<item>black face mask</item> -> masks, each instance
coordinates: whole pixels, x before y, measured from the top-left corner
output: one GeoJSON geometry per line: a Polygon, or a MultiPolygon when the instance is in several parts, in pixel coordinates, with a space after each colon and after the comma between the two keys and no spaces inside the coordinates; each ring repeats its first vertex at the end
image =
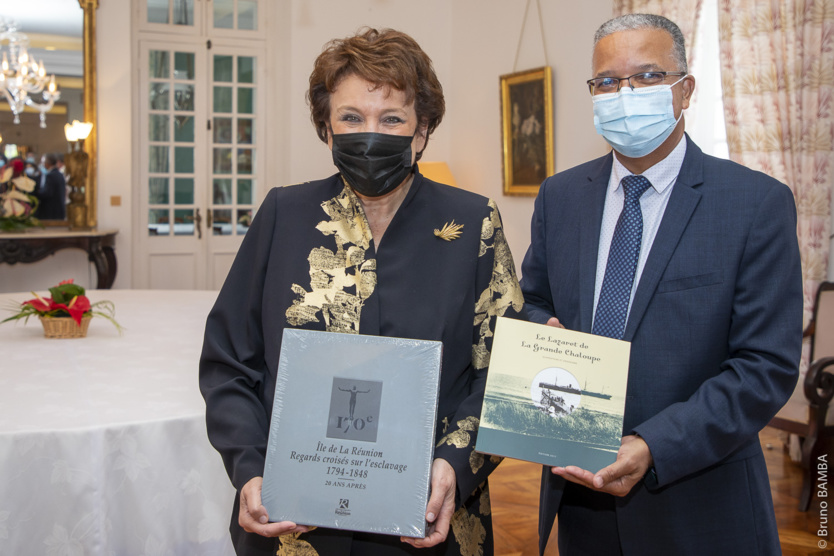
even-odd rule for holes
{"type": "Polygon", "coordinates": [[[411,144],[414,137],[371,132],[332,134],[332,155],[333,161],[346,181],[357,193],[369,197],[379,197],[397,188],[412,171],[412,155],[411,144]]]}

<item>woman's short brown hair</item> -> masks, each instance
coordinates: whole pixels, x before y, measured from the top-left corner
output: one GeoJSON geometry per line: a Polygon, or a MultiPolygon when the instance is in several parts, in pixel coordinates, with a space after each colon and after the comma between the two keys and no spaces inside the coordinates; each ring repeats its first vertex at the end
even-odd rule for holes
{"type": "Polygon", "coordinates": [[[329,41],[315,62],[307,97],[311,112],[311,119],[321,140],[327,143],[330,115],[330,97],[342,79],[349,75],[355,75],[379,87],[390,87],[405,93],[407,103],[414,102],[418,125],[427,124],[426,139],[441,122],[445,109],[442,87],[434,71],[431,60],[414,39],[404,33],[390,29],[377,30],[372,28],[364,28],[351,37],[329,41]]]}

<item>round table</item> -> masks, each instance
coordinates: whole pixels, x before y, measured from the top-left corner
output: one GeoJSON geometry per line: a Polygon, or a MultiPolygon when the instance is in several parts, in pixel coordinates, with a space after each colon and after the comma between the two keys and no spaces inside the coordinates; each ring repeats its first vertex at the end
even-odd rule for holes
{"type": "MultiPolygon", "coordinates": [[[[123,555],[170,554],[234,555],[227,530],[234,493],[218,454],[207,442],[205,423],[205,405],[198,388],[198,364],[206,316],[218,294],[206,291],[88,290],[90,301],[106,299],[115,302],[117,319],[124,329],[122,336],[105,318],[93,317],[86,339],[45,339],[38,319],[0,324],[0,550],[0,554],[123,555]]],[[[2,310],[34,296],[26,293],[0,295],[0,321],[9,314],[2,310]]]]}

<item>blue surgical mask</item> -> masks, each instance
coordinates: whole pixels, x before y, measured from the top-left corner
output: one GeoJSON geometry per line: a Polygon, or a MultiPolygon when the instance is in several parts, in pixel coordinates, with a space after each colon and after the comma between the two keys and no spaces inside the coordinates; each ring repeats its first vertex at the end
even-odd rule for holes
{"type": "Polygon", "coordinates": [[[685,77],[670,85],[659,85],[632,89],[628,87],[621,88],[619,92],[593,96],[594,110],[594,124],[596,129],[617,152],[627,157],[638,158],[648,155],[659,147],[672,133],[683,114],[676,119],[674,115],[673,97],[671,87],[682,81],[685,77]]]}

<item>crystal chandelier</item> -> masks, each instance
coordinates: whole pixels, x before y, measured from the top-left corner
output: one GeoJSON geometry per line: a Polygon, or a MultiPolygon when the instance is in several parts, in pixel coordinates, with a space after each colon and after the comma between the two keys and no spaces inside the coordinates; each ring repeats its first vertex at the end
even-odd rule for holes
{"type": "Polygon", "coordinates": [[[60,93],[57,89],[54,76],[47,77],[42,61],[38,62],[28,56],[29,38],[23,33],[18,31],[16,21],[0,18],[0,50],[2,57],[0,64],[0,89],[11,107],[15,124],[20,124],[20,115],[26,105],[40,112],[40,128],[46,128],[46,114],[60,97],[60,93]]]}

